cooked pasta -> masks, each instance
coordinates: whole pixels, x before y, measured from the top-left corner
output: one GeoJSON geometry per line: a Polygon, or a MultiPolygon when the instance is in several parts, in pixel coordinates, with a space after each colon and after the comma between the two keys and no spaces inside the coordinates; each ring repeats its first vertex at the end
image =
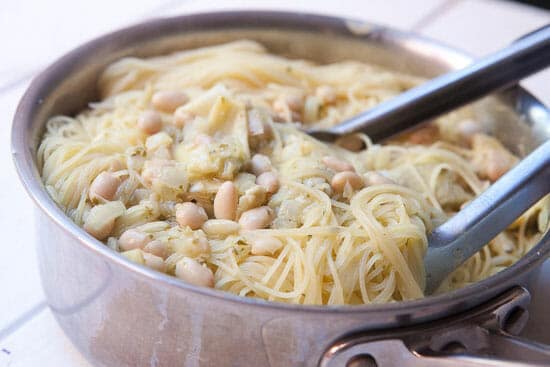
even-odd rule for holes
{"type": "MultiPolygon", "coordinates": [[[[250,41],[240,41],[147,59],[125,58],[107,67],[98,81],[101,99],[74,117],[57,116],[50,119],[37,154],[44,184],[53,199],[78,225],[129,259],[197,285],[213,287],[242,296],[299,304],[362,304],[401,301],[423,297],[424,279],[423,257],[427,247],[427,233],[453,215],[514,165],[518,159],[505,149],[466,108],[440,119],[435,123],[381,145],[360,134],[327,145],[303,133],[302,126],[329,127],[417,85],[420,79],[351,60],[323,66],[270,54],[260,44],[250,41]]],[[[483,279],[514,263],[535,244],[547,229],[550,203],[546,197],[451,275],[438,291],[453,290],[483,279]]]]}

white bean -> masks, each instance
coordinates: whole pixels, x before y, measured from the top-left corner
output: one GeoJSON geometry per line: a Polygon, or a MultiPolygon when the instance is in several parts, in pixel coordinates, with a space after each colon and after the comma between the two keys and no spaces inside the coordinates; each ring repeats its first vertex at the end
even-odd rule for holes
{"type": "Polygon", "coordinates": [[[143,252],[143,256],[145,265],[150,268],[161,272],[166,272],[166,265],[164,261],[161,257],[151,254],[152,253],[143,252]]]}
{"type": "Polygon", "coordinates": [[[374,171],[371,171],[364,174],[364,179],[366,186],[378,185],[385,184],[394,184],[395,182],[391,179],[379,173],[374,171]]]}
{"type": "Polygon", "coordinates": [[[205,210],[201,207],[196,204],[189,202],[178,204],[176,206],[176,220],[180,226],[184,227],[187,226],[194,230],[201,228],[201,227],[208,218],[205,210]]]}
{"type": "Polygon", "coordinates": [[[345,149],[353,152],[357,152],[363,150],[365,147],[365,142],[357,135],[352,135],[354,134],[350,135],[346,135],[339,138],[335,141],[335,144],[345,149]]]}
{"type": "Polygon", "coordinates": [[[177,277],[191,284],[207,287],[214,287],[214,276],[211,270],[207,267],[203,266],[195,260],[188,257],[184,257],[176,263],[175,274],[177,277]]]}
{"type": "Polygon", "coordinates": [[[329,168],[337,172],[350,171],[354,172],[355,168],[349,163],[343,160],[333,156],[326,156],[322,158],[322,163],[326,165],[329,168]]]}
{"type": "Polygon", "coordinates": [[[225,181],[219,188],[214,199],[213,207],[214,211],[214,216],[218,219],[223,219],[234,220],[236,216],[237,207],[238,203],[238,193],[236,188],[234,184],[230,181],[225,181]]]}
{"type": "Polygon", "coordinates": [[[137,125],[144,133],[149,134],[154,134],[158,132],[162,129],[162,119],[159,113],[155,111],[145,111],[139,116],[137,125]]]}
{"type": "Polygon", "coordinates": [[[355,190],[361,189],[364,185],[363,178],[356,173],[349,171],[343,171],[345,172],[340,172],[334,175],[331,181],[331,186],[335,192],[343,193],[346,185],[348,184],[355,190]]]}
{"type": "Polygon", "coordinates": [[[94,201],[100,198],[107,200],[111,200],[113,199],[120,184],[120,180],[114,175],[110,172],[101,172],[93,181],[90,187],[89,192],[89,196],[90,200],[94,201]]]}
{"type": "Polygon", "coordinates": [[[153,240],[145,245],[143,249],[144,251],[164,259],[168,256],[168,252],[165,243],[159,240],[153,240]]]}
{"type": "Polygon", "coordinates": [[[277,192],[280,186],[278,176],[273,172],[265,172],[261,174],[256,178],[256,184],[261,186],[265,188],[265,189],[268,193],[273,194],[277,192]]]}
{"type": "Polygon", "coordinates": [[[273,210],[267,206],[263,206],[243,212],[239,220],[239,223],[243,229],[249,230],[258,229],[262,229],[267,227],[271,224],[273,217],[273,210]]]}
{"type": "Polygon", "coordinates": [[[165,112],[172,113],[178,107],[188,102],[189,98],[184,92],[178,91],[160,91],[155,93],[152,97],[152,103],[155,109],[165,112]]]}
{"type": "Polygon", "coordinates": [[[254,255],[272,255],[278,250],[283,247],[282,241],[275,237],[258,235],[259,236],[252,236],[249,238],[247,238],[251,246],[251,253],[254,255]]]}
{"type": "Polygon", "coordinates": [[[144,248],[152,239],[152,237],[150,234],[134,229],[129,229],[122,233],[122,234],[118,240],[118,244],[121,250],[126,251],[139,248],[140,249],[144,248]]]}
{"type": "Polygon", "coordinates": [[[223,219],[210,219],[203,224],[202,228],[205,233],[210,236],[220,236],[225,237],[229,235],[237,233],[239,231],[240,227],[239,223],[231,220],[223,219]]]}
{"type": "Polygon", "coordinates": [[[250,164],[252,172],[253,173],[257,176],[265,172],[271,171],[272,169],[272,165],[270,159],[266,156],[262,154],[255,154],[251,159],[250,164]]]}

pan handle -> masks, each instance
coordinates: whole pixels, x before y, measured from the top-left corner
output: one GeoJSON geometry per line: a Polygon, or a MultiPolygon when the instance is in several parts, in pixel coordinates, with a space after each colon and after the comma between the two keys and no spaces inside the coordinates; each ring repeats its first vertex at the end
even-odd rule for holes
{"type": "MultiPolygon", "coordinates": [[[[546,354],[546,361],[536,362],[515,361],[488,357],[465,355],[421,355],[412,351],[406,346],[402,340],[394,339],[369,343],[369,345],[358,345],[342,354],[333,357],[330,361],[325,360],[319,365],[322,367],[335,367],[339,366],[354,367],[390,367],[394,366],[407,367],[454,367],[458,366],[469,367],[547,367],[550,360],[550,354],[546,354]]],[[[525,352],[531,353],[532,347],[513,348],[523,357],[525,357],[525,352]]],[[[535,354],[539,355],[541,351],[535,351],[535,354]]]]}
{"type": "Polygon", "coordinates": [[[520,287],[515,287],[488,303],[459,315],[443,320],[403,329],[404,328],[380,332],[369,332],[353,335],[336,342],[328,348],[319,363],[319,367],[388,367],[392,366],[409,367],[452,367],[456,366],[477,367],[534,367],[550,365],[550,346],[527,340],[516,336],[523,328],[528,318],[527,308],[530,298],[528,291],[520,287]]]}
{"type": "Polygon", "coordinates": [[[488,337],[488,343],[494,344],[492,348],[507,348],[507,354],[515,353],[514,360],[506,358],[496,358],[492,356],[477,356],[465,354],[441,354],[423,355],[409,349],[401,339],[389,339],[363,344],[358,344],[329,358],[325,357],[320,364],[321,367],[334,367],[338,366],[355,367],[389,367],[393,366],[408,367],[454,367],[458,366],[469,367],[541,367],[548,366],[550,362],[550,347],[525,340],[513,336],[497,335],[488,337]]]}

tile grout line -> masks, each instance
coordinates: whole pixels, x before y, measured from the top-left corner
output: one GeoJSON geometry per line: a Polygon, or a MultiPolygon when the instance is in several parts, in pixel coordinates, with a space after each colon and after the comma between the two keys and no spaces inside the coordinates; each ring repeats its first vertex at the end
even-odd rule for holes
{"type": "Polygon", "coordinates": [[[416,32],[420,32],[427,26],[440,17],[459,4],[463,0],[445,0],[444,2],[436,6],[430,10],[427,14],[423,16],[412,25],[410,29],[416,32]]]}
{"type": "Polygon", "coordinates": [[[29,309],[15,319],[9,324],[7,326],[0,330],[0,341],[1,341],[16,331],[21,327],[28,321],[32,319],[38,314],[46,309],[47,305],[45,301],[42,301],[29,309]]]}

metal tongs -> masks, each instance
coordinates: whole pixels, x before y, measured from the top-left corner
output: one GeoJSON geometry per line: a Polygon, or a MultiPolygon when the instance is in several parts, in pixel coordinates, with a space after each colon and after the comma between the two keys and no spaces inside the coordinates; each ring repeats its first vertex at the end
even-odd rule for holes
{"type": "MultiPolygon", "coordinates": [[[[322,141],[332,141],[342,136],[363,131],[374,140],[380,140],[412,128],[422,122],[473,101],[494,91],[513,85],[523,78],[543,69],[550,65],[550,27],[548,25],[520,38],[509,46],[462,69],[442,75],[327,130],[311,130],[307,132],[322,141]]],[[[547,141],[530,154],[483,193],[448,221],[433,230],[428,239],[429,246],[424,259],[427,278],[425,294],[432,294],[447,276],[498,234],[504,230],[518,217],[550,191],[550,141],[547,141]]]]}

